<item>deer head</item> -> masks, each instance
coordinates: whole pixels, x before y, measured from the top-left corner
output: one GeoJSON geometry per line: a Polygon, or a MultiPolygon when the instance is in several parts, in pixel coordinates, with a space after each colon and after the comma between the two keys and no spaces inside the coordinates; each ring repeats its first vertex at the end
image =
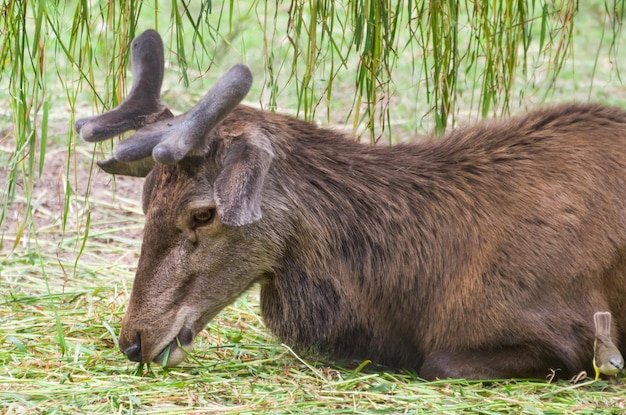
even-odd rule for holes
{"type": "Polygon", "coordinates": [[[175,367],[186,355],[179,345],[188,350],[194,338],[219,311],[234,300],[263,275],[262,269],[269,269],[267,243],[254,244],[254,237],[244,250],[239,242],[245,234],[254,233],[254,225],[261,217],[261,190],[273,157],[272,147],[262,133],[244,128],[236,128],[226,135],[215,131],[215,127],[236,107],[249,91],[253,77],[245,65],[235,65],[221,77],[197,105],[184,114],[174,117],[160,99],[160,89],[163,76],[163,46],[158,33],[149,29],[132,42],[132,65],[134,80],[129,96],[120,106],[105,114],[77,121],[74,128],[86,141],[100,141],[127,130],[138,129],[133,135],[117,144],[112,159],[97,163],[104,170],[112,174],[147,176],[144,187],[143,206],[146,219],[142,249],[129,303],[119,338],[120,349],[133,361],[156,362],[175,367]]]}

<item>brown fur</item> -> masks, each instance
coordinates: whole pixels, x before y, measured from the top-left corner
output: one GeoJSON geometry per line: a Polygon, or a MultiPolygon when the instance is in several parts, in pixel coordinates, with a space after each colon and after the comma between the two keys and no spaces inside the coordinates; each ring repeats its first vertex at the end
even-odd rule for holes
{"type": "Polygon", "coordinates": [[[487,122],[454,131],[441,140],[387,147],[361,145],[333,131],[295,119],[239,106],[211,131],[205,156],[188,157],[174,166],[158,164],[147,177],[144,190],[145,236],[132,295],[119,343],[125,351],[140,343],[143,361],[150,361],[182,329],[171,322],[184,319],[183,327],[195,336],[215,314],[255,283],[261,284],[261,311],[268,328],[289,345],[317,350],[332,359],[368,359],[387,366],[413,369],[426,379],[453,377],[478,378],[545,377],[553,368],[566,377],[591,368],[594,334],[593,315],[596,310],[608,310],[614,315],[614,343],[626,353],[626,112],[602,105],[571,104],[540,110],[507,121],[487,122]],[[273,156],[267,176],[252,178],[261,182],[261,219],[242,226],[227,226],[219,216],[206,227],[192,224],[197,206],[216,207],[216,182],[231,157],[243,163],[254,163],[260,146],[273,156]]]}
{"type": "Polygon", "coordinates": [[[252,73],[243,64],[231,67],[196,106],[176,118],[159,99],[163,72],[163,45],[158,33],[149,29],[132,42],[133,87],[123,104],[108,113],[76,121],[75,128],[86,141],[100,141],[132,128],[140,130],[115,146],[114,157],[98,164],[109,173],[147,176],[144,189],[145,234],[135,281],[119,340],[120,348],[131,360],[176,365],[187,356],[178,345],[190,348],[195,337],[218,312],[255,284],[261,284],[261,310],[267,326],[284,341],[301,349],[314,349],[333,359],[368,359],[387,366],[413,369],[426,379],[453,377],[477,378],[544,377],[553,370],[565,378],[592,368],[595,311],[609,311],[614,317],[612,332],[615,345],[626,353],[626,111],[594,104],[571,104],[540,110],[507,121],[487,122],[454,131],[441,140],[387,147],[361,145],[338,133],[296,119],[239,106],[252,84],[252,73]]]}

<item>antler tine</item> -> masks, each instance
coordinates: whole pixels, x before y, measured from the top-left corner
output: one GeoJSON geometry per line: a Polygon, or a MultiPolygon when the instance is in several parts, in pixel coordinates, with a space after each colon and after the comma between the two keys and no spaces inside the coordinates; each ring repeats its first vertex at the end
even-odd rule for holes
{"type": "Polygon", "coordinates": [[[163,138],[163,134],[156,123],[147,126],[141,129],[142,134],[135,134],[127,139],[118,143],[114,148],[114,157],[97,163],[99,167],[108,173],[130,176],[145,177],[153,167],[155,163],[151,153],[153,149],[163,138]]]}
{"type": "MultiPolygon", "coordinates": [[[[208,138],[208,133],[229,113],[240,103],[247,94],[252,84],[252,74],[247,66],[240,64],[232,67],[223,75],[219,79],[198,104],[186,113],[176,118],[154,124],[137,132],[133,137],[159,136],[160,143],[153,149],[152,156],[158,162],[165,164],[174,164],[183,159],[186,155],[204,151],[208,138]]],[[[121,149],[116,155],[122,159],[121,149]]]]}
{"type": "Polygon", "coordinates": [[[209,131],[218,123],[245,97],[252,84],[252,75],[248,67],[240,64],[232,67],[223,75],[217,81],[198,104],[184,114],[173,118],[164,120],[145,126],[130,137],[116,145],[114,151],[114,159],[120,162],[131,162],[152,155],[155,161],[165,164],[175,164],[193,151],[200,152],[204,150],[209,131]]]}
{"type": "Polygon", "coordinates": [[[163,119],[172,118],[174,114],[160,101],[160,93],[164,72],[164,55],[163,44],[160,36],[155,30],[147,30],[133,40],[131,47],[131,66],[133,74],[133,82],[129,95],[118,107],[104,114],[96,116],[77,120],[74,125],[75,129],[85,141],[93,142],[102,141],[129,130],[136,130],[144,126],[163,119]]]}
{"type": "Polygon", "coordinates": [[[151,171],[154,166],[155,162],[151,156],[130,162],[126,162],[120,161],[114,158],[110,158],[106,160],[97,162],[98,166],[104,171],[110,174],[139,177],[146,177],[149,172],[151,171]]]}

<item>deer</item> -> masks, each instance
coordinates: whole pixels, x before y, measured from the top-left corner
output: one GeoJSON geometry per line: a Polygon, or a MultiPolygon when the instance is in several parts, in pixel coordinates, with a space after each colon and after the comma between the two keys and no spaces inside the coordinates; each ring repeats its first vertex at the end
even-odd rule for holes
{"type": "Polygon", "coordinates": [[[365,145],[347,134],[286,115],[268,112],[242,104],[252,84],[252,70],[240,63],[228,69],[191,110],[175,117],[161,99],[164,65],[163,41],[155,30],[146,30],[131,42],[132,88],[123,103],[106,113],[75,121],[75,131],[87,142],[101,142],[127,131],[135,131],[115,144],[112,157],[97,164],[109,174],[144,177],[142,206],[145,217],[143,240],[130,296],[119,334],[119,347],[130,361],[177,366],[192,352],[194,339],[221,311],[253,287],[260,287],[259,310],[269,331],[296,351],[311,352],[325,360],[347,365],[370,360],[378,370],[409,370],[424,379],[490,379],[570,377],[584,370],[593,374],[594,313],[601,310],[612,313],[612,340],[621,353],[626,356],[626,111],[598,103],[563,103],[500,120],[486,120],[455,128],[442,136],[393,145],[365,145]]]}

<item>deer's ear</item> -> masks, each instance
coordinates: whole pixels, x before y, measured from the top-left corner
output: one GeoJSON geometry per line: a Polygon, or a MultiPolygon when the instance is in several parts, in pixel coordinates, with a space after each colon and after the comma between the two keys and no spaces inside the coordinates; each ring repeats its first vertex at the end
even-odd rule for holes
{"type": "Polygon", "coordinates": [[[221,221],[230,226],[241,226],[250,224],[260,219],[262,215],[261,211],[262,191],[266,176],[274,156],[271,145],[266,137],[259,133],[248,139],[244,139],[233,141],[225,156],[222,170],[214,184],[214,196],[221,221]]]}

